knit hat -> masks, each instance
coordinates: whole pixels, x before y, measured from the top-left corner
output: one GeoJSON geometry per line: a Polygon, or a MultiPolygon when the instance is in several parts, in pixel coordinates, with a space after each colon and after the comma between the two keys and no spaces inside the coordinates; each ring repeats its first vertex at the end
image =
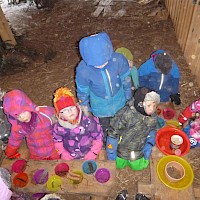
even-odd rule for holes
{"type": "Polygon", "coordinates": [[[117,48],[115,52],[123,54],[127,59],[128,60],[133,61],[133,55],[130,50],[124,47],[119,47],[121,48],[117,48]]]}
{"type": "Polygon", "coordinates": [[[71,90],[70,90],[66,87],[62,87],[58,89],[57,89],[54,94],[54,98],[53,100],[54,106],[56,110],[57,114],[61,110],[67,107],[72,106],[76,106],[76,102],[74,96],[71,92],[71,90]]]}
{"type": "Polygon", "coordinates": [[[135,91],[134,96],[134,106],[137,111],[144,115],[147,115],[144,109],[143,102],[148,101],[155,101],[158,105],[160,102],[160,95],[148,88],[142,87],[140,88],[139,88],[135,91]]]}
{"type": "Polygon", "coordinates": [[[165,52],[163,52],[159,54],[155,57],[155,62],[154,62],[157,69],[159,69],[160,72],[164,74],[168,74],[170,71],[172,67],[172,62],[173,62],[171,57],[165,52]]]}

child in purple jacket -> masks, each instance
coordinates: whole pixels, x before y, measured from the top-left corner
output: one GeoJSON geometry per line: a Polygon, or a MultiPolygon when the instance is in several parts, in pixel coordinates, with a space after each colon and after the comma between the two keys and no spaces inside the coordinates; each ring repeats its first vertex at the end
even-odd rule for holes
{"type": "Polygon", "coordinates": [[[58,122],[53,125],[53,134],[56,148],[62,159],[66,160],[81,159],[88,160],[95,159],[100,152],[102,147],[103,142],[103,132],[99,122],[98,118],[91,116],[86,116],[81,110],[79,105],[75,102],[75,98],[71,92],[68,88],[60,88],[55,91],[54,98],[53,103],[54,101],[54,106],[57,112],[58,122]]]}

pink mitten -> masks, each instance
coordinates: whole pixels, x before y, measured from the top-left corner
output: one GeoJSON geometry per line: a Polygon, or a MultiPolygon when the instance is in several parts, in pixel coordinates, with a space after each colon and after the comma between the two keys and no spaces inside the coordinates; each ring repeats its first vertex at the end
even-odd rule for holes
{"type": "Polygon", "coordinates": [[[59,155],[61,155],[61,159],[66,160],[71,160],[74,158],[69,154],[70,153],[66,151],[63,146],[63,142],[57,142],[56,144],[55,142],[55,147],[58,152],[59,155]]]}

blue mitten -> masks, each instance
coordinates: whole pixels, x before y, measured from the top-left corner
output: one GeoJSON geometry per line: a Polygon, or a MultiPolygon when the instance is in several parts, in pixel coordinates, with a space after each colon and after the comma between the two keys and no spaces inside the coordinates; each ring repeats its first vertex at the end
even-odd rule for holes
{"type": "Polygon", "coordinates": [[[117,138],[113,138],[109,136],[107,137],[106,148],[107,156],[108,160],[116,160],[117,154],[118,140],[117,138]]]}
{"type": "Polygon", "coordinates": [[[147,135],[147,139],[145,145],[143,149],[144,158],[147,160],[149,160],[152,152],[152,148],[155,144],[156,131],[150,131],[148,137],[147,135]]]}

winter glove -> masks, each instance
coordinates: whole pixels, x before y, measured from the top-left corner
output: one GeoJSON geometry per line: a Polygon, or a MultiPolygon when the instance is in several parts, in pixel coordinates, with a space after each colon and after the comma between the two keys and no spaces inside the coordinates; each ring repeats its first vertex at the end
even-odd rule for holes
{"type": "Polygon", "coordinates": [[[85,155],[84,159],[87,160],[92,160],[96,159],[97,156],[100,152],[102,148],[103,142],[102,141],[94,140],[93,142],[93,146],[92,146],[90,151],[85,155]]]}
{"type": "Polygon", "coordinates": [[[12,147],[10,147],[12,146],[8,144],[6,148],[5,153],[8,158],[20,158],[21,155],[17,152],[18,148],[12,147]]]}
{"type": "Polygon", "coordinates": [[[56,144],[55,142],[55,147],[57,152],[58,152],[59,155],[61,155],[61,159],[66,160],[73,160],[73,158],[70,154],[70,153],[65,150],[63,146],[63,142],[57,142],[56,144]]]}
{"type": "Polygon", "coordinates": [[[88,106],[81,106],[80,105],[81,109],[86,116],[93,116],[89,110],[88,106]]]}
{"type": "Polygon", "coordinates": [[[174,94],[170,95],[171,101],[172,103],[173,101],[176,105],[180,105],[181,103],[180,96],[179,92],[178,94],[174,94]]]}
{"type": "Polygon", "coordinates": [[[156,131],[150,131],[148,137],[147,135],[147,139],[145,145],[143,149],[143,152],[145,160],[149,160],[152,152],[152,149],[155,144],[156,131]]]}
{"type": "Polygon", "coordinates": [[[118,140],[117,138],[113,138],[109,136],[107,136],[106,148],[107,156],[108,160],[116,160],[117,154],[118,140]]]}

